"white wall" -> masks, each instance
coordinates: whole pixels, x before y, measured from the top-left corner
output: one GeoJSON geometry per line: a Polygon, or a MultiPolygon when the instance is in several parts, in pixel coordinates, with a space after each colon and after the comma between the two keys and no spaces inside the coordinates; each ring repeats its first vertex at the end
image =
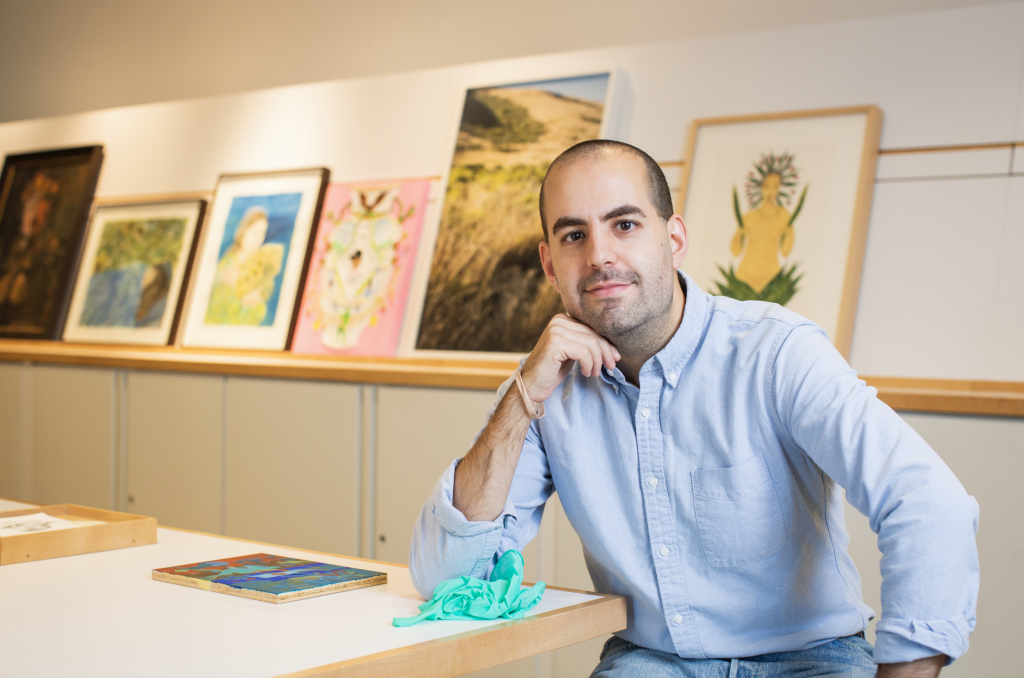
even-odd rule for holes
{"type": "MultiPolygon", "coordinates": [[[[108,152],[98,194],[107,196],[211,189],[219,173],[326,164],[337,181],[441,175],[463,85],[548,77],[618,67],[627,78],[626,114],[618,135],[664,161],[680,160],[689,123],[696,117],[873,103],[884,110],[883,149],[1024,141],[1024,2],[982,7],[525,58],[0,124],[0,153],[91,142],[104,142],[108,152]]],[[[1024,165],[1006,152],[1005,170],[969,155],[919,156],[912,162],[885,155],[880,164],[851,361],[864,374],[1024,381],[1020,252],[1024,241],[1024,165]]],[[[1024,536],[1007,483],[1019,463],[1023,431],[1019,421],[967,417],[906,415],[960,475],[981,504],[982,601],[974,648],[948,675],[1011,675],[1022,599],[1011,563],[1024,536]]],[[[380,510],[365,493],[337,539],[352,541],[362,528],[379,539],[375,515],[391,526],[412,520],[434,478],[409,478],[397,460],[414,453],[390,427],[401,422],[377,420],[368,429],[361,413],[353,419],[361,437],[318,450],[362,478],[377,497],[400,502],[380,510]]],[[[21,421],[19,433],[0,429],[0,487],[60,487],[34,478],[50,467],[33,467],[60,439],[32,421],[51,404],[41,394],[56,391],[56,368],[1,366],[0,403],[18,403],[19,413],[4,411],[2,422],[21,421]]],[[[454,405],[488,400],[484,394],[407,389],[381,395],[376,414],[440,407],[453,421],[432,421],[438,431],[424,440],[453,440],[473,429],[483,412],[454,405]]],[[[551,525],[533,547],[534,571],[557,583],[583,581],[574,538],[552,512],[551,525]]],[[[864,576],[866,600],[877,606],[877,555],[870,532],[852,516],[853,554],[864,576]]],[[[155,386],[133,376],[121,382],[107,370],[86,377],[67,367],[66,379],[98,391],[111,382],[115,403],[155,386]]],[[[132,483],[133,465],[143,488],[160,467],[129,464],[122,477],[115,445],[108,475],[98,474],[93,492],[116,492],[132,483]]],[[[573,650],[532,663],[539,675],[586,675],[593,647],[581,656],[573,650]]],[[[207,505],[222,507],[233,495],[228,467],[226,493],[212,482],[203,486],[207,505]]],[[[217,383],[174,384],[173,388],[215,400],[217,383]]],[[[111,439],[100,425],[91,427],[89,454],[99,456],[111,439]]],[[[323,396],[356,406],[369,400],[342,389],[323,396]]],[[[440,447],[424,452],[440,464],[464,451],[440,447]]],[[[401,553],[405,544],[385,541],[388,558],[401,553]]],[[[154,510],[168,511],[161,497],[152,496],[154,510]]],[[[129,448],[128,459],[142,459],[143,449],[129,448]]],[[[275,450],[262,449],[256,456],[271,460],[275,450]]],[[[295,385],[303,398],[321,398],[295,385]]],[[[149,411],[138,402],[128,415],[149,411]]],[[[181,510],[182,519],[201,519],[181,510]]],[[[69,452],[76,432],[67,434],[69,452]]]]}
{"type": "MultiPolygon", "coordinates": [[[[624,117],[616,135],[664,161],[680,160],[689,123],[696,117],[873,103],[884,110],[883,149],[1024,140],[1024,2],[985,7],[492,62],[363,79],[312,84],[205,99],[131,107],[38,120],[0,124],[0,153],[97,141],[105,144],[107,155],[97,194],[105,196],[210,190],[219,173],[325,165],[337,181],[442,175],[461,99],[460,87],[618,68],[625,76],[624,117]]],[[[1024,182],[1009,177],[1009,166],[1003,177],[893,180],[879,187],[869,234],[864,281],[850,358],[854,366],[869,375],[1024,380],[1024,360],[1012,341],[992,338],[1020,328],[1021,298],[1014,284],[1024,221],[1024,182]],[[969,312],[970,322],[949,322],[953,308],[969,312]]]]}
{"type": "Polygon", "coordinates": [[[616,0],[520,0],[514,4],[457,0],[378,0],[369,3],[344,0],[163,0],[151,3],[134,0],[0,0],[0,122],[318,81],[376,75],[494,59],[766,29],[952,7],[988,4],[1000,0],[859,0],[855,2],[821,2],[817,0],[717,0],[632,0],[628,7],[628,27],[623,27],[623,5],[616,0]]]}

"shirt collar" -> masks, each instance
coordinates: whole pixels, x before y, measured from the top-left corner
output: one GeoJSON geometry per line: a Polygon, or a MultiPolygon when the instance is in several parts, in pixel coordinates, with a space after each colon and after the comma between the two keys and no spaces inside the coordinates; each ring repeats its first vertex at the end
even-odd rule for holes
{"type": "Polygon", "coordinates": [[[667,345],[652,358],[659,363],[666,382],[675,387],[685,366],[694,353],[703,332],[709,307],[708,297],[686,273],[678,271],[685,293],[685,306],[682,320],[674,335],[667,345]]]}

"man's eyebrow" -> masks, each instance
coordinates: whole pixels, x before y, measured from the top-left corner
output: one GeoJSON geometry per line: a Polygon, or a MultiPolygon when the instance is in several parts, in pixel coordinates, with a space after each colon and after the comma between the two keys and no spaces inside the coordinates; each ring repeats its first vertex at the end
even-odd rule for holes
{"type": "Polygon", "coordinates": [[[638,215],[646,218],[646,214],[639,207],[628,204],[623,204],[611,210],[602,217],[602,221],[608,221],[620,217],[628,215],[638,215]]]}
{"type": "Polygon", "coordinates": [[[558,218],[552,227],[551,232],[554,233],[561,229],[573,227],[586,226],[588,222],[584,219],[579,217],[566,216],[558,218]]]}

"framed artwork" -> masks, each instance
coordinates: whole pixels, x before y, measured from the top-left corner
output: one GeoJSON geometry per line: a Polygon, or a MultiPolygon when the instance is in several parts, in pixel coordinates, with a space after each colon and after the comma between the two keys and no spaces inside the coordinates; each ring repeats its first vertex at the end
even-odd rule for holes
{"type": "Polygon", "coordinates": [[[857,303],[883,113],[873,106],[696,120],[692,124],[680,192],[680,211],[686,223],[691,246],[682,268],[706,291],[743,300],[756,299],[784,305],[820,325],[843,355],[848,356],[857,303]]]}
{"type": "Polygon", "coordinates": [[[466,88],[448,170],[439,221],[426,245],[417,305],[410,318],[411,335],[402,345],[422,356],[482,358],[510,358],[531,350],[551,317],[562,310],[560,297],[544,276],[537,247],[543,237],[538,210],[539,189],[548,166],[563,151],[578,142],[606,136],[615,85],[613,71],[556,79],[466,88]]]}
{"type": "Polygon", "coordinates": [[[124,344],[165,345],[172,342],[184,298],[183,287],[189,276],[198,231],[206,208],[206,200],[196,199],[122,204],[100,204],[95,209],[88,229],[63,335],[65,341],[124,344]]]}
{"type": "Polygon", "coordinates": [[[327,168],[255,174],[222,175],[217,184],[196,263],[196,271],[189,295],[182,344],[187,347],[231,348],[281,350],[288,348],[298,306],[296,301],[309,259],[312,226],[318,220],[329,176],[327,168]]]}
{"type": "Polygon", "coordinates": [[[0,179],[0,336],[51,339],[59,339],[70,295],[69,279],[77,261],[92,199],[98,179],[103,156],[102,145],[6,156],[0,179]]]}
{"type": "Polygon", "coordinates": [[[331,184],[328,188],[316,236],[291,349],[293,353],[388,356],[397,355],[406,306],[432,182],[427,180],[360,184],[331,184]]]}

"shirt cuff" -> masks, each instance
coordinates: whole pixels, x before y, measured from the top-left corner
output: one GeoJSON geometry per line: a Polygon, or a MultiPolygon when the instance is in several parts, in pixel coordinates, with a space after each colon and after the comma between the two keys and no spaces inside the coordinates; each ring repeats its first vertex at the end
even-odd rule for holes
{"type": "Polygon", "coordinates": [[[877,664],[907,662],[944,653],[948,658],[947,665],[964,654],[968,650],[970,628],[965,617],[961,616],[950,620],[921,621],[894,619],[882,619],[877,623],[874,659],[877,664]]]}
{"type": "Polygon", "coordinates": [[[452,503],[455,470],[462,459],[455,459],[438,481],[433,494],[431,511],[442,528],[452,535],[458,537],[471,537],[511,527],[518,522],[514,504],[508,499],[499,516],[494,521],[469,521],[462,512],[455,508],[452,503]]]}

